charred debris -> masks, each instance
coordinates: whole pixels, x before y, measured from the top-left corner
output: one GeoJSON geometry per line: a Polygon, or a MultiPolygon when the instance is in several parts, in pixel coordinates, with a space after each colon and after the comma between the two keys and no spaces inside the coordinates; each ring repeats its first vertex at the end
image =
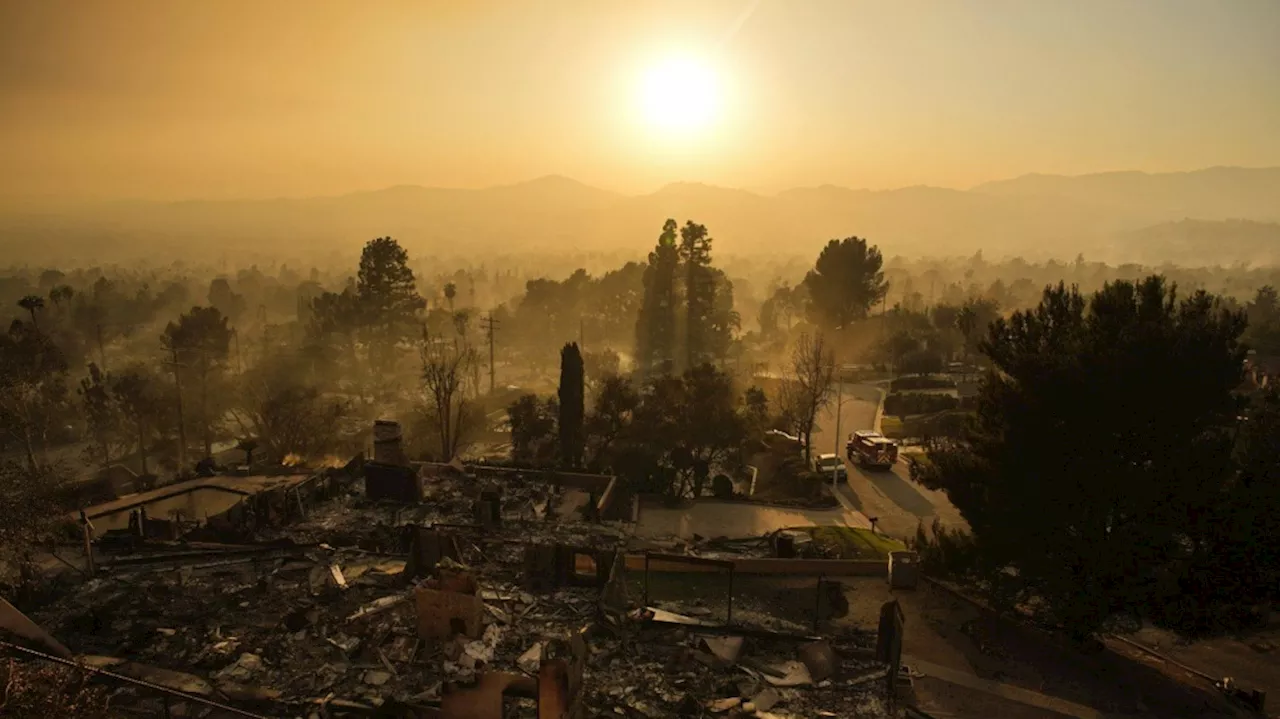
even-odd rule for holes
{"type": "Polygon", "coordinates": [[[767,606],[733,605],[724,621],[712,620],[699,597],[649,604],[648,573],[658,565],[696,573],[702,564],[732,568],[732,560],[700,558],[689,547],[662,550],[633,536],[631,504],[612,477],[407,462],[400,450],[398,426],[379,422],[371,461],[358,457],[344,467],[275,479],[214,516],[187,523],[147,517],[146,507],[114,506],[130,518],[125,530],[91,531],[93,575],[27,619],[6,605],[3,627],[26,626],[19,641],[45,659],[93,668],[113,692],[112,703],[134,716],[423,717],[502,719],[509,717],[896,717],[894,708],[902,629],[901,614],[887,606],[878,630],[792,624],[771,618],[767,606]]]}

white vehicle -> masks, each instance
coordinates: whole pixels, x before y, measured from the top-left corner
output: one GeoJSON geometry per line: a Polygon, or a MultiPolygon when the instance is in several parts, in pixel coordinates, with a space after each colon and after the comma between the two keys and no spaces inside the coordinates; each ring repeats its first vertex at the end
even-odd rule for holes
{"type": "Polygon", "coordinates": [[[787,433],[781,430],[775,430],[770,430],[765,433],[766,438],[776,441],[779,440],[796,443],[803,445],[803,441],[798,437],[787,433]]]}
{"type": "Polygon", "coordinates": [[[830,476],[834,473],[837,480],[846,483],[848,478],[846,466],[839,456],[833,453],[825,453],[814,458],[813,463],[813,470],[825,476],[830,476]]]}

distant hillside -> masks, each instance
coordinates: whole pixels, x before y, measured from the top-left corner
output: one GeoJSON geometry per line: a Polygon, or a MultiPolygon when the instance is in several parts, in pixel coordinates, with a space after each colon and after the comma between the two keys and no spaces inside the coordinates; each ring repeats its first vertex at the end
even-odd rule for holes
{"type": "Polygon", "coordinates": [[[33,262],[71,256],[81,261],[117,261],[142,256],[215,256],[245,252],[307,254],[356,251],[361,242],[376,236],[394,235],[416,254],[465,254],[514,250],[589,251],[621,249],[647,252],[667,217],[696,220],[710,227],[718,252],[740,254],[805,254],[816,251],[829,237],[866,236],[891,255],[957,255],[982,249],[990,256],[1060,257],[1143,254],[1143,261],[1232,255],[1234,259],[1276,262],[1271,222],[1280,222],[1280,169],[1213,168],[1194,172],[1161,174],[1123,172],[1071,177],[1035,175],[981,185],[968,191],[921,186],[885,191],[855,190],[832,186],[793,189],[772,196],[696,183],[671,184],[649,195],[626,196],[591,187],[565,177],[549,177],[513,185],[476,190],[404,186],[331,197],[262,200],[116,203],[50,213],[0,214],[0,245],[14,262],[33,262]]]}
{"type": "Polygon", "coordinates": [[[1119,260],[1154,265],[1166,262],[1187,266],[1199,266],[1247,264],[1280,266],[1280,223],[1264,223],[1239,220],[1218,221],[1184,220],[1178,222],[1164,223],[1125,234],[1117,238],[1114,244],[1115,255],[1119,260]]]}
{"type": "Polygon", "coordinates": [[[1247,219],[1266,221],[1280,221],[1280,168],[1248,168],[1216,167],[1189,172],[1153,174],[1138,172],[1112,172],[1079,176],[1031,175],[979,185],[972,191],[1009,198],[1053,198],[1104,207],[1122,213],[1175,215],[1177,219],[1191,217],[1208,220],[1247,219]]]}

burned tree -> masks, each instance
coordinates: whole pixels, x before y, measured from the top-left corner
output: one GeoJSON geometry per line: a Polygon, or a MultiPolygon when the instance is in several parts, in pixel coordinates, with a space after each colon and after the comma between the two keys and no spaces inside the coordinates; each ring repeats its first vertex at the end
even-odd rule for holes
{"type": "Polygon", "coordinates": [[[474,350],[437,337],[432,337],[424,330],[421,350],[422,374],[426,402],[425,411],[427,422],[437,431],[441,461],[448,461],[457,455],[466,437],[480,417],[480,408],[466,398],[473,389],[469,385],[473,377],[472,367],[477,360],[474,350]]]}
{"type": "Polygon", "coordinates": [[[257,439],[260,447],[278,459],[292,453],[309,460],[335,450],[341,443],[340,430],[350,410],[347,402],[325,396],[320,387],[306,377],[304,370],[307,363],[305,359],[285,356],[271,356],[246,373],[233,414],[245,435],[257,439]]]}
{"type": "Polygon", "coordinates": [[[781,402],[783,410],[803,441],[806,461],[811,459],[811,437],[817,421],[817,416],[831,401],[834,388],[834,357],[820,332],[813,335],[802,334],[793,351],[789,377],[784,381],[781,402]]]}

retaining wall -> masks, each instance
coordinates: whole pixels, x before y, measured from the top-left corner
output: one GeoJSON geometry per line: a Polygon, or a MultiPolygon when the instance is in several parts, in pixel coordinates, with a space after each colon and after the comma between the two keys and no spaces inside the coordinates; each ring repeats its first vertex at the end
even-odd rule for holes
{"type": "MultiPolygon", "coordinates": [[[[757,575],[846,576],[888,577],[888,561],[870,560],[815,559],[793,558],[752,558],[730,558],[735,573],[757,575]]],[[[649,571],[662,572],[722,572],[720,567],[654,558],[649,559],[649,571]]],[[[645,567],[645,555],[626,555],[626,571],[644,572],[645,567]]]]}

